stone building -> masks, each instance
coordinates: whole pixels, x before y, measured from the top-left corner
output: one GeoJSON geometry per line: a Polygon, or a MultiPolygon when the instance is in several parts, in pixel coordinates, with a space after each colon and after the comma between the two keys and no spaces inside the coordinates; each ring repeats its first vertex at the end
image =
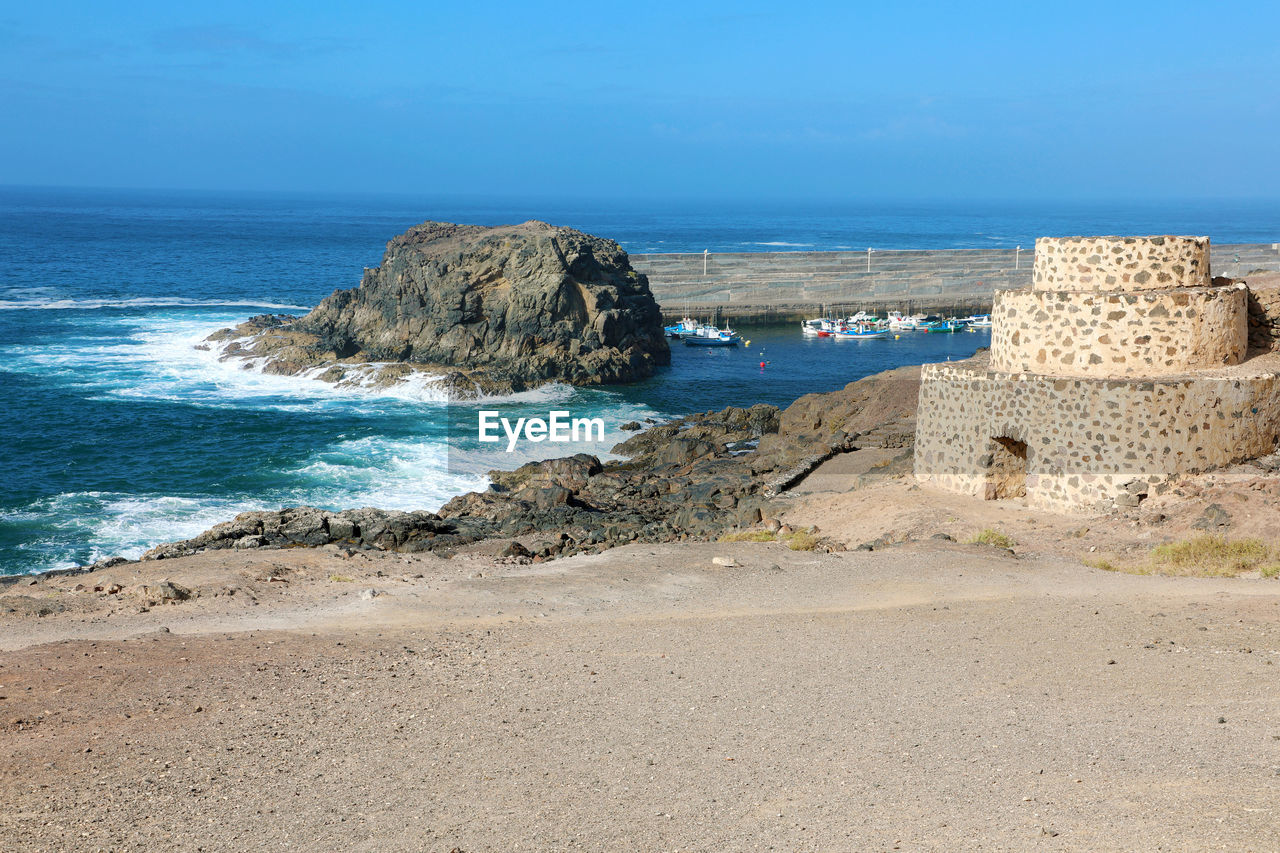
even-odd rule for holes
{"type": "Polygon", "coordinates": [[[1032,288],[995,294],[991,350],[964,362],[926,365],[922,373],[916,440],[915,473],[919,480],[949,490],[993,499],[1024,498],[1031,505],[1063,510],[1100,510],[1133,505],[1170,487],[1181,476],[1273,452],[1280,432],[1280,356],[1250,354],[1250,294],[1246,284],[1210,277],[1207,237],[1041,238],[1036,242],[1032,288]]]}

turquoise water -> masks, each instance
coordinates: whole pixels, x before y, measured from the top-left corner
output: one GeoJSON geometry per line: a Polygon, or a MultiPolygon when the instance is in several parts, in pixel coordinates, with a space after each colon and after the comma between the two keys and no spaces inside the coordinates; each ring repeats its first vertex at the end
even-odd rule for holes
{"type": "MultiPolygon", "coordinates": [[[[0,189],[0,554],[0,573],[36,571],[90,562],[107,555],[135,556],[156,543],[194,534],[240,511],[304,503],[324,507],[436,508],[454,494],[484,485],[484,471],[563,451],[547,444],[514,456],[476,442],[473,434],[449,436],[445,407],[429,389],[402,388],[394,392],[340,391],[318,381],[267,376],[220,362],[194,345],[211,332],[263,311],[304,312],[335,288],[356,286],[362,267],[378,264],[386,240],[418,221],[435,218],[495,224],[537,217],[618,238],[632,252],[841,247],[928,248],[1029,244],[1036,233],[1176,231],[1211,234],[1222,242],[1268,240],[1268,209],[1108,211],[1104,220],[1069,226],[1063,215],[990,206],[975,212],[956,206],[849,209],[629,209],[601,205],[436,201],[399,198],[323,198],[0,189]]],[[[988,340],[984,333],[859,342],[804,338],[792,327],[748,330],[751,346],[728,351],[674,346],[672,366],[646,382],[620,389],[584,390],[556,386],[485,405],[511,416],[546,414],[551,407],[605,420],[610,434],[591,450],[603,452],[623,436],[616,428],[625,421],[761,402],[785,405],[803,393],[836,389],[853,379],[898,365],[965,357],[988,340]]]]}

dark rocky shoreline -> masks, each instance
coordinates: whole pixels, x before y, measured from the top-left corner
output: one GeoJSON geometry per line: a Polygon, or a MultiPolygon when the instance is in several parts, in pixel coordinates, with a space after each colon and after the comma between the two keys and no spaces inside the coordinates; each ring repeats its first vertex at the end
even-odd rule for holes
{"type": "MultiPolygon", "coordinates": [[[[323,547],[451,554],[483,540],[507,540],[508,557],[536,560],[603,550],[623,543],[707,539],[762,524],[776,530],[779,496],[834,454],[865,447],[909,448],[913,444],[920,369],[904,368],[854,382],[838,392],[805,395],[783,411],[765,404],[696,414],[642,430],[612,449],[626,461],[604,463],[585,453],[490,473],[491,488],[450,499],[438,512],[400,512],[366,508],[334,512],[306,506],[244,513],[188,540],[159,545],[143,555],[143,560],[169,559],[211,550],[323,547]]],[[[629,382],[646,377],[671,358],[657,306],[644,276],[636,273],[617,242],[538,222],[492,228],[428,222],[390,240],[381,266],[366,271],[358,289],[337,291],[305,316],[263,315],[210,336],[208,345],[222,348],[222,358],[250,359],[263,372],[306,376],[340,384],[391,385],[424,373],[452,398],[516,391],[553,381],[587,385],[629,382]]]]}
{"type": "Polygon", "coordinates": [[[145,553],[143,560],[169,559],[210,550],[333,546],[406,552],[430,551],[446,554],[481,540],[511,539],[507,556],[539,560],[601,550],[634,541],[653,542],[713,539],[729,531],[774,524],[779,495],[830,456],[864,447],[910,448],[913,442],[919,368],[901,368],[853,382],[837,392],[805,395],[783,411],[765,404],[692,415],[639,432],[613,449],[627,460],[607,463],[585,454],[527,464],[513,471],[493,471],[489,490],[456,496],[437,512],[396,512],[368,508],[331,512],[308,507],[244,513],[192,539],[161,545],[145,553]]]}

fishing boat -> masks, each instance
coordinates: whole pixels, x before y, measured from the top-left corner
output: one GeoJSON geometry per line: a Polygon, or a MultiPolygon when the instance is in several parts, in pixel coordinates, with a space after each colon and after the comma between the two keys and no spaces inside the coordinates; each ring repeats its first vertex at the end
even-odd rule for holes
{"type": "Polygon", "coordinates": [[[693,334],[682,335],[682,339],[687,346],[736,346],[742,339],[730,329],[721,330],[713,326],[703,325],[693,334]]]}
{"type": "Polygon", "coordinates": [[[819,318],[802,322],[802,333],[807,336],[829,337],[845,327],[844,322],[826,318],[819,318]]]}
{"type": "Polygon", "coordinates": [[[991,314],[984,314],[982,315],[974,315],[964,320],[970,328],[990,328],[992,324],[991,314]]]}
{"type": "Polygon", "coordinates": [[[686,335],[695,333],[700,325],[698,322],[686,316],[680,323],[664,327],[664,331],[667,336],[671,338],[679,339],[686,335]]]}
{"type": "Polygon", "coordinates": [[[691,332],[682,333],[681,338],[687,344],[697,346],[733,346],[740,342],[741,338],[730,328],[721,329],[710,323],[701,323],[691,332]]]}
{"type": "Polygon", "coordinates": [[[891,311],[888,315],[888,326],[891,331],[915,331],[923,329],[923,324],[926,318],[924,314],[905,315],[898,311],[891,311]]]}
{"type": "Polygon", "coordinates": [[[885,338],[889,336],[890,332],[887,328],[877,328],[867,325],[849,329],[842,330],[835,333],[835,337],[840,340],[865,340],[885,338]]]}
{"type": "Polygon", "coordinates": [[[956,333],[965,330],[966,324],[961,320],[950,319],[931,325],[925,330],[930,333],[939,334],[956,333]]]}

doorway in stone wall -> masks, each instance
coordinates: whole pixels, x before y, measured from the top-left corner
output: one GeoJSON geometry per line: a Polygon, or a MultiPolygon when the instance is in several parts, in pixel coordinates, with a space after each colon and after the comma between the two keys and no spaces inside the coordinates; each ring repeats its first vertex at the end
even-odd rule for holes
{"type": "Polygon", "coordinates": [[[1011,438],[1002,436],[992,438],[990,450],[991,461],[988,467],[985,494],[987,500],[998,500],[1022,497],[1026,496],[1027,458],[1027,443],[1011,438]]]}

